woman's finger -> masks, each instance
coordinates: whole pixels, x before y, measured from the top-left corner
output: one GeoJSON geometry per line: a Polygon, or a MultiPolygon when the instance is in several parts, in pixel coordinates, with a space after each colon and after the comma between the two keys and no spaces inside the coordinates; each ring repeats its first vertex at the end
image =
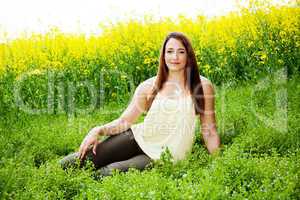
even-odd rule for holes
{"type": "Polygon", "coordinates": [[[84,143],[83,142],[80,146],[79,151],[80,156],[83,152],[84,147],[84,143]]]}
{"type": "Polygon", "coordinates": [[[84,148],[86,145],[86,141],[84,139],[83,142],[81,144],[79,148],[79,152],[81,152],[82,153],[84,148]]]}
{"type": "Polygon", "coordinates": [[[84,160],[86,154],[86,150],[84,149],[80,155],[80,160],[84,160]]]}
{"type": "Polygon", "coordinates": [[[92,150],[94,155],[96,155],[96,149],[99,142],[97,141],[96,141],[93,146],[93,150],[92,150]]]}
{"type": "Polygon", "coordinates": [[[84,159],[86,155],[88,150],[89,150],[90,145],[97,146],[92,144],[96,144],[97,142],[96,140],[94,143],[94,137],[93,139],[92,135],[87,135],[89,136],[86,136],[81,145],[79,151],[81,161],[82,160],[84,159]]]}
{"type": "Polygon", "coordinates": [[[85,143],[80,152],[80,159],[83,160],[86,154],[87,150],[87,146],[85,143]]]}

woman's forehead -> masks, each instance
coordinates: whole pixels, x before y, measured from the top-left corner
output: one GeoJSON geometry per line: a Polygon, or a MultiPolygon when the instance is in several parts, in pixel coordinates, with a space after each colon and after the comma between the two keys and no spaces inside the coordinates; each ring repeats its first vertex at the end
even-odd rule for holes
{"type": "Polygon", "coordinates": [[[171,38],[171,40],[170,38],[166,44],[166,48],[180,49],[181,48],[185,49],[185,48],[181,41],[177,39],[173,38],[171,38]]]}

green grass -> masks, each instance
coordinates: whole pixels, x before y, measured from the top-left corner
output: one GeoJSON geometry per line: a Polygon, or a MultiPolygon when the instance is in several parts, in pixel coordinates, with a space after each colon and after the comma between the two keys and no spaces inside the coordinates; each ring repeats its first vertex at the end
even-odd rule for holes
{"type": "Polygon", "coordinates": [[[196,130],[197,138],[191,154],[183,161],[173,166],[167,156],[146,171],[141,172],[133,170],[127,173],[116,173],[112,176],[97,181],[92,178],[91,168],[70,170],[66,172],[59,168],[58,160],[69,153],[77,150],[84,136],[91,127],[108,122],[118,117],[125,105],[108,105],[101,109],[89,114],[72,116],[60,115],[26,115],[21,113],[0,123],[0,150],[1,154],[0,165],[0,197],[6,199],[246,199],[299,199],[300,195],[299,132],[300,88],[299,83],[300,77],[292,77],[287,83],[266,85],[263,89],[258,89],[255,83],[216,88],[216,108],[218,124],[218,131],[222,140],[222,150],[220,155],[212,156],[208,154],[201,141],[199,129],[199,122],[196,130]],[[287,119],[281,118],[276,118],[276,96],[280,90],[287,93],[287,107],[287,119]],[[269,118],[268,123],[259,119],[256,114],[269,118]],[[286,129],[278,129],[284,125],[283,121],[287,123],[286,129]]]}

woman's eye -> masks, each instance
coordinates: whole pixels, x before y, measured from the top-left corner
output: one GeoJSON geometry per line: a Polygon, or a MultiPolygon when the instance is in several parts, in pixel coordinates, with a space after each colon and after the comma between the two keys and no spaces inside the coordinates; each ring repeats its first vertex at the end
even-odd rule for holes
{"type": "MultiPolygon", "coordinates": [[[[170,50],[165,51],[169,54],[172,53],[174,53],[174,51],[170,50]]],[[[186,52],[184,51],[179,51],[180,54],[184,54],[186,52]]]]}

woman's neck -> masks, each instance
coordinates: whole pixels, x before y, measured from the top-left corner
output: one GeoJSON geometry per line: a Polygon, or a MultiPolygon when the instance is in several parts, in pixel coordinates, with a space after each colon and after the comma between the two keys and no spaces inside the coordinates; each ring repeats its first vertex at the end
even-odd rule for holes
{"type": "Polygon", "coordinates": [[[182,71],[177,71],[175,72],[169,71],[168,78],[167,76],[167,81],[170,82],[176,83],[183,87],[184,87],[185,83],[184,85],[184,70],[180,70],[182,71]]]}

